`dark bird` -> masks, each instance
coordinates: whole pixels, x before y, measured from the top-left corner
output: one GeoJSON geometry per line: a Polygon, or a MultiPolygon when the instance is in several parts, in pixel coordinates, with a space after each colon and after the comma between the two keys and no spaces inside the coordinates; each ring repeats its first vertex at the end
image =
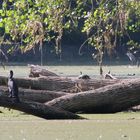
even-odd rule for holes
{"type": "Polygon", "coordinates": [[[88,75],[84,74],[83,75],[81,71],[80,74],[78,77],[78,79],[90,79],[90,77],[88,75]]]}
{"type": "Polygon", "coordinates": [[[128,73],[128,76],[135,76],[137,74],[133,73],[133,74],[128,73]]]}
{"type": "Polygon", "coordinates": [[[10,70],[10,73],[8,81],[8,85],[9,95],[10,93],[9,97],[11,98],[15,98],[17,102],[18,100],[19,102],[18,91],[18,87],[13,77],[13,72],[14,71],[10,70]]]}

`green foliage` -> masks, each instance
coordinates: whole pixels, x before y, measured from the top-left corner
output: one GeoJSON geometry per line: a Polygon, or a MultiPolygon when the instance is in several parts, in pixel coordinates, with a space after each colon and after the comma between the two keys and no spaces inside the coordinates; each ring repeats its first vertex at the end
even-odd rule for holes
{"type": "MultiPolygon", "coordinates": [[[[93,55],[95,59],[96,57],[99,64],[101,68],[102,66],[102,60],[104,52],[107,50],[108,53],[111,54],[113,49],[117,46],[117,40],[123,36],[128,36],[131,42],[131,38],[127,31],[131,31],[136,32],[140,31],[140,3],[139,1],[131,0],[133,1],[125,0],[115,0],[111,1],[105,0],[100,0],[102,1],[98,1],[97,7],[93,7],[85,13],[84,20],[84,24],[82,32],[86,32],[88,36],[88,38],[86,42],[85,40],[85,44],[87,42],[91,45],[96,48],[97,51],[97,55],[93,55]]],[[[135,47],[136,45],[133,44],[135,47]]]]}
{"type": "Polygon", "coordinates": [[[0,16],[2,21],[0,23],[0,27],[2,27],[5,29],[5,33],[10,35],[10,38],[11,42],[18,42],[19,44],[19,48],[24,52],[25,52],[33,48],[37,45],[41,45],[44,41],[55,41],[57,53],[62,51],[61,50],[61,39],[63,34],[63,30],[69,29],[71,26],[73,21],[76,22],[74,19],[75,13],[73,13],[74,11],[71,6],[71,1],[55,0],[14,0],[16,1],[10,0],[4,0],[3,3],[2,9],[0,11],[0,16]]]}
{"type": "Polygon", "coordinates": [[[127,42],[127,45],[131,47],[129,49],[131,50],[135,48],[140,48],[140,44],[139,43],[132,40],[131,40],[127,42]]]}
{"type": "Polygon", "coordinates": [[[140,2],[136,0],[115,0],[111,1],[105,0],[76,0],[78,1],[70,0],[3,0],[2,9],[0,9],[0,27],[5,29],[5,33],[3,34],[11,37],[7,38],[13,43],[17,43],[22,52],[25,52],[37,46],[42,46],[43,42],[55,42],[56,47],[56,51],[59,55],[62,52],[61,47],[61,42],[64,31],[71,30],[74,28],[72,27],[82,28],[82,32],[87,34],[88,38],[84,43],[88,42],[91,46],[95,47],[98,53],[99,58],[99,62],[101,65],[104,52],[107,50],[110,55],[112,51],[116,46],[118,39],[122,36],[127,35],[131,39],[127,31],[136,32],[140,31],[140,2]]]}

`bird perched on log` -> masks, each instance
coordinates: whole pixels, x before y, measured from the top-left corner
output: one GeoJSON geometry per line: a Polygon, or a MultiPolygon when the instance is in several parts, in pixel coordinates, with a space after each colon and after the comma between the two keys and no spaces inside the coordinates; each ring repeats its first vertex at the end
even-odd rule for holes
{"type": "Polygon", "coordinates": [[[106,73],[104,78],[107,79],[118,79],[112,75],[110,71],[108,71],[107,75],[106,73]]]}
{"type": "Polygon", "coordinates": [[[78,79],[89,79],[91,78],[87,75],[85,74],[82,74],[81,70],[80,72],[80,76],[79,74],[78,79]]]}
{"type": "Polygon", "coordinates": [[[11,98],[15,98],[17,102],[19,102],[18,91],[18,87],[13,77],[13,72],[14,71],[10,70],[10,74],[8,80],[8,85],[9,95],[10,93],[9,97],[11,98]]]}

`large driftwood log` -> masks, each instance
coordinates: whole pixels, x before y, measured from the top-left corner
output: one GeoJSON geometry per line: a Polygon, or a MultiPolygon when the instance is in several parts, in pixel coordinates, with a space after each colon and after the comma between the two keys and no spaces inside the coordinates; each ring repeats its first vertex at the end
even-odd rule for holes
{"type": "Polygon", "coordinates": [[[102,113],[112,113],[121,111],[125,110],[129,108],[140,104],[140,79],[133,79],[135,80],[131,80],[123,82],[122,82],[112,85],[107,86],[94,90],[88,91],[70,95],[68,95],[58,98],[46,103],[46,105],[62,108],[69,111],[74,112],[85,111],[83,112],[102,113]]]}
{"type": "MultiPolygon", "coordinates": [[[[41,90],[37,90],[27,89],[19,88],[19,98],[23,99],[24,100],[28,100],[42,103],[53,100],[53,99],[66,95],[71,94],[69,93],[63,92],[51,91],[41,90]]],[[[0,92],[2,92],[6,94],[10,94],[8,92],[8,88],[5,86],[0,86],[0,92]]]]}
{"type": "Polygon", "coordinates": [[[40,75],[43,76],[56,76],[57,78],[58,75],[48,70],[41,67],[42,66],[34,65],[28,65],[29,68],[30,66],[30,72],[29,77],[39,77],[40,75]]]}
{"type": "MultiPolygon", "coordinates": [[[[49,77],[32,78],[14,78],[16,83],[17,83],[19,87],[34,89],[50,90],[62,91],[63,90],[73,87],[75,84],[75,82],[68,78],[59,77],[55,77],[49,76],[51,77],[47,76],[49,77]]],[[[7,85],[8,78],[3,76],[0,76],[0,85],[7,85]]]]}
{"type": "Polygon", "coordinates": [[[53,107],[48,106],[40,103],[34,102],[25,101],[21,101],[17,103],[12,98],[8,98],[3,92],[0,92],[0,106],[6,107],[21,111],[25,112],[29,114],[30,114],[46,119],[81,119],[83,118],[79,116],[70,112],[66,111],[62,109],[60,109],[53,107]]]}
{"type": "MultiPolygon", "coordinates": [[[[109,79],[86,79],[88,80],[72,78],[62,77],[56,77],[48,76],[48,77],[30,78],[15,78],[15,80],[19,87],[34,89],[51,90],[70,92],[74,92],[85,91],[102,87],[104,86],[113,84],[122,81],[118,79],[111,80],[109,79]]],[[[7,85],[7,77],[1,76],[0,77],[0,85],[7,85]]]]}

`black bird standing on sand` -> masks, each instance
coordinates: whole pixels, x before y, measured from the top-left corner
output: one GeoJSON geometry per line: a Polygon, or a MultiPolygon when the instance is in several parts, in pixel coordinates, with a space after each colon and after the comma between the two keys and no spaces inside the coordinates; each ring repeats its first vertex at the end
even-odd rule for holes
{"type": "Polygon", "coordinates": [[[10,70],[10,75],[9,76],[8,83],[9,95],[10,93],[9,97],[11,98],[15,98],[17,102],[19,102],[18,91],[18,87],[13,77],[13,72],[14,71],[10,70]]]}

